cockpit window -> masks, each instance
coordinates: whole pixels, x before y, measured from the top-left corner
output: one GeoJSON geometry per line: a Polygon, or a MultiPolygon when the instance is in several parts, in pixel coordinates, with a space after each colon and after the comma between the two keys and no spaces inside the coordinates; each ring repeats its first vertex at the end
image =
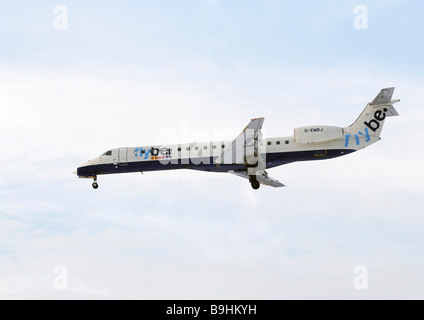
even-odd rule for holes
{"type": "Polygon", "coordinates": [[[112,155],[112,151],[110,150],[108,151],[106,151],[106,152],[101,155],[103,156],[111,156],[112,155]]]}

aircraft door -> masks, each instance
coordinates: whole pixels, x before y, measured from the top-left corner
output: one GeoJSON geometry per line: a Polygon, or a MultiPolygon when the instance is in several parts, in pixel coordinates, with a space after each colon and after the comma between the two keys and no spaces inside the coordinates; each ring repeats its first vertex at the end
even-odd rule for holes
{"type": "Polygon", "coordinates": [[[128,148],[119,148],[118,159],[119,165],[127,165],[128,163],[127,155],[128,151],[128,148]]]}

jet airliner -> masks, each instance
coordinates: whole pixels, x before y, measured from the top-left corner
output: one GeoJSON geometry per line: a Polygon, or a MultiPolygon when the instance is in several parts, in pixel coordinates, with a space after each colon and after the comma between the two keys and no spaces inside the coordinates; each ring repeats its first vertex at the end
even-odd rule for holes
{"type": "Polygon", "coordinates": [[[254,118],[233,141],[213,141],[201,143],[184,143],[172,145],[155,145],[131,147],[122,147],[108,150],[98,157],[90,160],[76,169],[77,177],[93,179],[92,188],[98,189],[97,177],[101,175],[136,172],[178,169],[187,169],[230,173],[248,179],[253,189],[258,189],[261,184],[276,187],[286,186],[268,175],[267,170],[282,165],[298,161],[321,160],[344,156],[367,147],[380,140],[380,136],[385,119],[392,116],[399,116],[393,105],[401,100],[392,100],[393,93],[395,88],[386,88],[381,91],[372,102],[368,103],[366,107],[354,123],[347,127],[317,125],[295,128],[293,135],[285,137],[278,137],[263,139],[261,131],[265,118],[254,118]]]}

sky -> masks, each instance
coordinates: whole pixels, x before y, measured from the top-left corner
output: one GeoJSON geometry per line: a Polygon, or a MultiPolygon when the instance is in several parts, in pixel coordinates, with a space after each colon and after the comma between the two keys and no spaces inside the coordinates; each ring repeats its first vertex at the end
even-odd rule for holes
{"type": "Polygon", "coordinates": [[[422,203],[424,150],[417,148],[423,136],[424,118],[424,67],[422,62],[424,23],[421,16],[424,6],[421,1],[290,1],[276,0],[254,1],[193,0],[181,1],[89,1],[0,1],[0,166],[0,299],[424,299],[424,246],[422,203]],[[270,175],[287,185],[286,189],[262,187],[255,192],[246,180],[228,174],[178,170],[98,177],[100,188],[93,191],[90,180],[79,179],[71,173],[79,165],[111,148],[235,138],[253,117],[265,117],[264,136],[292,136],[294,128],[314,124],[349,126],[382,88],[396,87],[394,98],[402,101],[395,106],[401,116],[386,120],[380,143],[348,156],[332,160],[289,164],[269,170],[270,175]]]}

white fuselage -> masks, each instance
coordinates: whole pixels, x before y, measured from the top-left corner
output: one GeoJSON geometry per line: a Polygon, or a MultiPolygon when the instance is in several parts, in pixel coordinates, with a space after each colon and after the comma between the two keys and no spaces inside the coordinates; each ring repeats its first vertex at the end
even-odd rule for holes
{"type": "MultiPolygon", "coordinates": [[[[230,170],[244,169],[242,164],[230,163],[216,164],[215,161],[231,143],[231,141],[212,141],[165,145],[153,145],[138,147],[126,147],[111,149],[100,156],[87,162],[78,168],[78,176],[92,178],[98,175],[105,174],[176,169],[189,169],[219,172],[226,172],[230,170]]],[[[296,143],[294,136],[270,138],[264,140],[261,150],[261,155],[266,164],[266,168],[270,168],[284,164],[297,161],[329,159],[347,154],[365,147],[374,141],[365,142],[365,137],[360,137],[360,145],[350,142],[346,145],[346,136],[333,140],[316,143],[296,143]]]]}

